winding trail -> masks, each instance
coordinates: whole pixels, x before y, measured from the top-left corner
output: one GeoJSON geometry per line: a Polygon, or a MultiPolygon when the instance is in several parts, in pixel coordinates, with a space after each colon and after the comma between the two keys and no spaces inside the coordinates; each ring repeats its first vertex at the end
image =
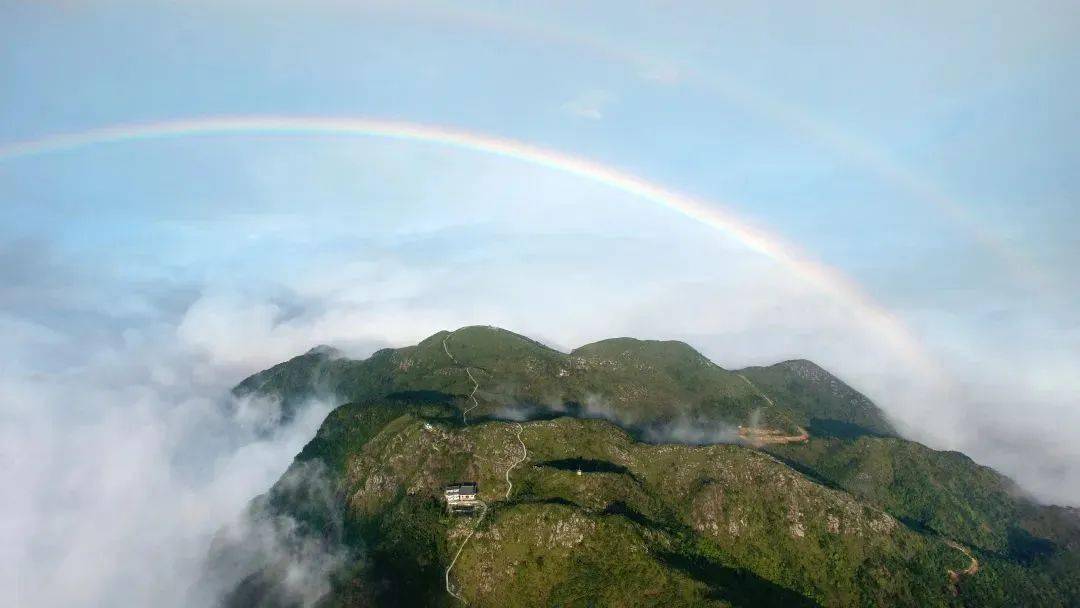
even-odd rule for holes
{"type": "MultiPolygon", "coordinates": [[[[474,384],[473,388],[468,397],[472,400],[473,405],[462,411],[463,423],[467,423],[467,414],[477,407],[479,405],[475,395],[479,388],[479,383],[472,374],[469,367],[465,366],[464,368],[469,378],[474,384]]],[[[449,350],[447,345],[447,341],[452,334],[446,336],[442,343],[445,352],[454,364],[461,365],[452,354],[449,350]]]]}
{"type": "Polygon", "coordinates": [[[481,505],[482,513],[465,539],[459,547],[452,560],[445,572],[445,583],[447,592],[457,599],[466,604],[469,604],[463,597],[454,591],[450,579],[450,575],[451,571],[466,545],[476,532],[480,524],[483,520],[487,513],[487,504],[478,500],[481,505]]]}
{"type": "Polygon", "coordinates": [[[513,485],[510,479],[510,474],[512,470],[524,462],[528,457],[528,451],[521,437],[523,430],[523,426],[519,423],[515,423],[517,427],[516,437],[522,448],[523,452],[522,457],[511,465],[507,470],[505,474],[505,478],[507,483],[507,489],[504,499],[509,499],[513,485]]]}
{"type": "Polygon", "coordinates": [[[447,341],[452,334],[448,334],[442,342],[442,344],[444,351],[454,364],[458,363],[456,359],[449,350],[447,345],[447,341]]]}
{"type": "MultiPolygon", "coordinates": [[[[468,535],[459,547],[445,572],[444,578],[447,592],[454,597],[463,603],[468,604],[466,599],[454,591],[450,579],[451,571],[466,545],[471,539],[486,516],[488,509],[487,504],[478,500],[482,508],[482,512],[468,535]]],[[[524,428],[522,424],[515,423],[517,430],[515,435],[522,448],[522,456],[507,468],[505,475],[507,486],[504,500],[509,499],[513,486],[510,476],[511,471],[528,459],[528,451],[521,437],[524,428]]]]}
{"type": "MultiPolygon", "coordinates": [[[[739,427],[739,436],[753,445],[759,447],[768,444],[779,444],[800,443],[810,441],[810,432],[796,424],[795,428],[799,430],[799,435],[785,435],[780,431],[773,431],[769,429],[762,429],[739,427]]],[[[734,374],[741,378],[757,395],[765,400],[771,407],[778,407],[765,392],[758,388],[756,384],[741,374],[734,374]]]]}
{"type": "MultiPolygon", "coordinates": [[[[796,425],[799,431],[798,435],[783,435],[776,431],[743,427],[739,426],[739,435],[753,444],[759,446],[767,444],[780,444],[805,442],[809,440],[809,434],[803,427],[796,425]]],[[[742,374],[736,374],[759,396],[763,399],[772,407],[776,407],[772,399],[770,398],[748,378],[742,374]]]]}
{"type": "Polygon", "coordinates": [[[972,554],[968,548],[952,540],[945,540],[945,544],[954,549],[958,550],[971,560],[969,566],[963,570],[957,571],[950,569],[947,570],[950,582],[952,594],[955,596],[959,593],[956,585],[963,576],[971,576],[979,572],[980,566],[979,562],[972,554]]]}
{"type": "MultiPolygon", "coordinates": [[[[472,529],[460,545],[444,574],[446,591],[455,598],[467,605],[467,600],[455,591],[450,579],[451,572],[467,544],[475,534],[488,512],[488,504],[479,500],[482,511],[472,529]]],[[[505,473],[505,479],[507,483],[507,487],[504,500],[509,499],[513,485],[509,475],[514,469],[527,460],[528,456],[528,451],[521,437],[524,428],[521,423],[515,423],[517,429],[515,435],[522,448],[522,456],[508,467],[505,473]]],[[[467,414],[479,405],[475,395],[479,387],[479,383],[472,374],[469,367],[464,366],[465,371],[474,385],[473,389],[469,396],[474,404],[462,412],[463,422],[467,423],[467,414]]],[[[447,344],[450,334],[442,341],[443,350],[454,364],[461,365],[450,351],[447,344]]]]}
{"type": "Polygon", "coordinates": [[[745,375],[741,374],[736,374],[745,382],[750,386],[752,390],[756,393],[762,398],[771,406],[775,407],[775,403],[762,391],[751,381],[745,375]]]}

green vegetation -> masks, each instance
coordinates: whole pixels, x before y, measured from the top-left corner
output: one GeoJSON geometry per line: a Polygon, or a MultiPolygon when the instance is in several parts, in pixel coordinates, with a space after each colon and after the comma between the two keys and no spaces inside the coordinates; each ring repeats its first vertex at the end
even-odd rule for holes
{"type": "Polygon", "coordinates": [[[870,400],[810,361],[802,360],[793,360],[766,367],[752,367],[740,371],[779,404],[783,404],[793,419],[810,430],[813,435],[849,438],[865,435],[895,436],[896,432],[881,411],[870,400]]]}
{"type": "Polygon", "coordinates": [[[773,453],[809,474],[845,490],[866,501],[890,512],[914,526],[946,535],[966,544],[986,550],[999,551],[1007,549],[1008,525],[1016,520],[1024,506],[1030,504],[1012,482],[991,469],[978,465],[960,453],[935,451],[916,443],[899,439],[862,437],[854,440],[814,439],[805,445],[773,447],[773,453]]]}
{"type": "MultiPolygon", "coordinates": [[[[478,518],[448,515],[442,502],[442,486],[457,480],[477,480],[487,512],[450,574],[456,588],[471,604],[481,606],[1069,606],[1080,605],[1080,520],[1074,510],[1039,506],[1023,497],[1009,480],[957,453],[937,452],[897,437],[880,411],[864,397],[807,361],[743,370],[748,380],[716,366],[685,344],[622,339],[602,341],[564,354],[508,332],[485,327],[438,334],[411,348],[381,351],[366,361],[351,361],[323,351],[305,355],[250,378],[237,389],[299,405],[305,390],[327,390],[350,402],[334,410],[279,483],[252,506],[256,516],[294,521],[302,535],[345,547],[350,558],[336,568],[321,606],[459,605],[444,589],[444,571],[478,518]],[[699,423],[743,423],[757,409],[770,429],[809,427],[812,437],[805,443],[770,446],[767,452],[740,445],[649,444],[639,441],[639,427],[687,417],[699,423]],[[504,407],[524,404],[533,418],[522,426],[529,459],[512,471],[513,491],[506,500],[506,470],[522,456],[515,423],[491,418],[504,407]],[[466,364],[480,383],[478,416],[461,419],[472,384],[464,372],[466,364]],[[954,540],[971,549],[979,572],[950,577],[972,561],[949,542],[954,540]],[[557,414],[594,414],[599,401],[613,422],[557,414]]],[[[250,576],[230,599],[231,606],[289,605],[280,564],[272,564],[250,576]]]]}
{"type": "MultiPolygon", "coordinates": [[[[861,437],[853,440],[813,439],[805,445],[773,446],[771,452],[798,470],[823,483],[845,490],[860,500],[891,513],[912,528],[927,534],[952,538],[974,549],[981,559],[994,564],[966,582],[971,592],[983,598],[978,605],[999,605],[1001,587],[1020,589],[1030,598],[1040,597],[1046,588],[1058,587],[1064,605],[1080,605],[1080,520],[1075,511],[1034,503],[1009,479],[959,453],[936,451],[917,443],[895,438],[861,437]]],[[[1031,605],[1056,605],[1046,598],[1031,605]]]]}
{"type": "MultiPolygon", "coordinates": [[[[867,425],[883,433],[892,432],[880,411],[861,395],[824,373],[830,381],[847,390],[836,396],[823,390],[813,400],[775,399],[772,406],[740,373],[724,370],[684,343],[624,338],[605,340],[563,354],[522,336],[498,328],[468,327],[452,332],[440,332],[411,347],[380,350],[363,362],[344,358],[325,346],[247,378],[234,391],[239,395],[257,395],[280,401],[287,419],[308,398],[316,394],[344,402],[364,402],[398,392],[427,391],[466,396],[472,387],[462,368],[468,365],[481,384],[481,405],[472,416],[493,415],[508,406],[522,406],[616,419],[626,427],[643,427],[680,420],[736,426],[754,423],[793,435],[816,419],[842,424],[867,425]],[[857,397],[866,403],[856,408],[847,402],[857,397]],[[443,341],[457,359],[457,364],[446,354],[443,341]]],[[[761,375],[755,367],[741,372],[755,382],[782,382],[784,363],[761,375]]],[[[794,370],[787,374],[796,383],[800,377],[794,370]]]]}

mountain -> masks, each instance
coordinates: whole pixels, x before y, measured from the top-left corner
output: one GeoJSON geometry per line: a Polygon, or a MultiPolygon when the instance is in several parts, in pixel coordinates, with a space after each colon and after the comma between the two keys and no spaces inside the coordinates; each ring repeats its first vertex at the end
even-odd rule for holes
{"type": "Polygon", "coordinates": [[[888,435],[894,430],[873,404],[827,374],[823,373],[844,390],[837,397],[818,385],[825,380],[806,379],[799,362],[735,372],[721,368],[684,343],[623,338],[600,341],[564,354],[523,336],[497,328],[469,327],[453,332],[440,332],[412,347],[380,350],[364,361],[348,360],[329,347],[321,347],[245,379],[234,391],[239,396],[261,397],[279,402],[285,419],[291,418],[305,400],[316,394],[343,402],[365,401],[397,392],[430,391],[466,396],[472,389],[472,380],[461,370],[467,367],[476,375],[479,404],[470,414],[473,418],[493,415],[508,407],[533,411],[568,412],[598,417],[616,417],[623,425],[643,428],[679,420],[707,422],[734,428],[757,421],[761,427],[798,436],[806,425],[831,423],[888,435]],[[814,396],[774,403],[755,384],[758,378],[803,396],[814,396]],[[862,401],[846,403],[855,396],[862,401]]]}
{"type": "Polygon", "coordinates": [[[235,390],[237,395],[277,405],[288,419],[314,394],[344,403],[332,412],[280,481],[251,505],[250,516],[286,539],[273,551],[250,551],[247,538],[218,538],[211,563],[246,575],[226,596],[226,606],[435,606],[467,603],[480,606],[1080,606],[1080,519],[1075,510],[1040,505],[1025,497],[1010,480],[956,452],[938,452],[900,437],[874,403],[808,360],[733,371],[722,369],[684,343],[621,339],[605,340],[563,353],[502,329],[471,327],[437,334],[412,347],[381,350],[363,362],[349,359],[322,347],[246,379],[235,390]],[[450,515],[442,493],[446,484],[465,481],[478,483],[478,500],[471,515],[450,515]],[[299,563],[320,563],[320,587],[301,583],[299,563]]]}

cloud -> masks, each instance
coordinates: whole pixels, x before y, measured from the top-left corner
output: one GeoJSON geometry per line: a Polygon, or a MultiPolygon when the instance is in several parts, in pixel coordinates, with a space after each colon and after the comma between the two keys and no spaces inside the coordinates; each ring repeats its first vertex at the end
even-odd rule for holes
{"type": "Polygon", "coordinates": [[[197,605],[209,605],[221,598],[228,600],[243,596],[253,586],[260,586],[259,593],[274,598],[276,604],[312,606],[330,590],[331,575],[344,565],[360,558],[355,549],[346,547],[343,541],[344,526],[334,488],[320,460],[294,463],[269,493],[254,501],[253,507],[221,530],[214,538],[202,577],[188,598],[197,605]],[[321,525],[315,529],[288,514],[277,511],[271,504],[271,497],[290,497],[292,502],[303,501],[305,512],[319,512],[321,525]]]}
{"type": "Polygon", "coordinates": [[[685,414],[680,415],[671,420],[652,423],[642,426],[639,420],[626,416],[625,412],[612,408],[603,395],[594,395],[586,397],[581,413],[584,417],[604,419],[632,432],[645,441],[651,443],[669,443],[699,445],[719,443],[736,443],[740,442],[737,426],[728,425],[702,417],[685,414]]]}
{"type": "MultiPolygon", "coordinates": [[[[38,331],[29,323],[18,342],[4,342],[0,357],[21,363],[0,368],[0,484],[7,489],[0,513],[0,603],[11,606],[188,606],[183,599],[200,574],[211,539],[223,524],[237,518],[250,500],[274,482],[320,423],[331,404],[317,402],[295,421],[267,438],[259,433],[267,421],[251,414],[274,410],[228,403],[228,387],[238,379],[236,367],[218,365],[217,360],[237,365],[238,359],[217,359],[178,340],[179,318],[171,324],[129,320],[107,340],[86,343],[75,330],[60,328],[38,331]]],[[[18,326],[18,318],[3,323],[18,326]]]]}
{"type": "Polygon", "coordinates": [[[604,90],[594,89],[583,92],[576,97],[566,102],[562,106],[563,111],[578,118],[593,120],[603,119],[606,109],[617,99],[613,94],[604,90]]]}
{"type": "MultiPolygon", "coordinates": [[[[726,368],[802,357],[815,360],[875,400],[914,437],[938,448],[958,449],[1010,475],[1043,498],[1080,503],[1080,461],[1069,431],[1080,425],[1075,407],[1076,334],[1038,326],[1028,335],[1007,335],[982,318],[973,332],[951,321],[906,314],[926,335],[941,336],[954,350],[931,346],[963,390],[943,396],[854,321],[847,309],[770,262],[703,228],[605,188],[498,159],[460,160],[393,147],[389,158],[343,146],[319,156],[304,148],[283,152],[259,145],[275,162],[249,161],[254,187],[245,199],[281,212],[306,193],[303,175],[321,183],[348,174],[339,197],[310,214],[290,214],[269,230],[265,219],[225,211],[206,221],[162,222],[154,212],[132,211],[130,236],[117,237],[99,250],[37,240],[0,244],[0,457],[3,488],[18,488],[0,503],[0,587],[4,605],[123,606],[159,605],[197,583],[212,537],[224,526],[255,526],[256,546],[291,546],[288,521],[275,524],[283,539],[238,518],[250,499],[270,488],[314,431],[331,403],[320,403],[273,438],[259,438],[274,410],[225,403],[227,389],[247,374],[326,342],[360,358],[381,347],[409,345],[441,329],[493,323],[566,349],[613,335],[685,340],[726,368]],[[379,192],[381,206],[356,204],[375,196],[363,184],[394,174],[403,189],[379,192]],[[294,157],[306,171],[284,171],[294,157]]],[[[656,437],[680,441],[725,440],[728,429],[707,429],[692,419],[678,421],[656,437]]],[[[303,579],[318,589],[321,555],[303,579]]]]}
{"type": "MultiPolygon", "coordinates": [[[[683,414],[669,420],[644,424],[635,416],[625,411],[611,406],[605,396],[598,394],[586,395],[583,403],[571,403],[559,398],[552,398],[542,404],[512,404],[499,409],[492,414],[493,418],[518,421],[557,416],[571,416],[604,420],[613,423],[642,441],[653,443],[669,443],[695,445],[744,442],[737,426],[721,423],[703,416],[683,414]]],[[[757,425],[755,412],[754,419],[746,421],[752,426],[757,425]]],[[[509,391],[501,390],[504,394],[509,391]]]]}

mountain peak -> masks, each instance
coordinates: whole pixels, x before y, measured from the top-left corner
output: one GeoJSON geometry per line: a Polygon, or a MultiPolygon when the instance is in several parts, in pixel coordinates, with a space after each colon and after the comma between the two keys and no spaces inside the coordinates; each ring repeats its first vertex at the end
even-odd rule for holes
{"type": "Polygon", "coordinates": [[[656,363],[679,364],[684,363],[716,365],[686,342],[671,340],[640,339],[629,337],[620,337],[601,340],[577,348],[570,352],[572,356],[623,358],[636,358],[656,363]]]}
{"type": "MultiPolygon", "coordinates": [[[[289,534],[311,534],[312,546],[351,541],[341,526],[357,531],[365,559],[338,572],[345,584],[332,586],[329,605],[451,605],[446,580],[473,605],[641,605],[743,606],[896,605],[1077,605],[1075,592],[1080,524],[1072,512],[1042,508],[1018,495],[1008,480],[967,458],[898,438],[874,403],[819,366],[804,359],[728,372],[683,342],[616,338],[587,344],[567,354],[500,327],[471,326],[436,333],[415,346],[381,350],[362,362],[329,356],[319,348],[258,374],[241,385],[288,407],[301,407],[314,391],[333,395],[340,402],[282,479],[252,511],[260,516],[290,518],[289,534]],[[470,518],[452,514],[445,484],[474,483],[481,510],[470,518]],[[610,572],[634,573],[614,587],[610,572]],[[348,500],[325,500],[327,488],[348,500]],[[311,486],[297,481],[311,473],[311,486]]],[[[272,563],[239,586],[230,606],[246,606],[288,580],[272,563]]]]}
{"type": "MultiPolygon", "coordinates": [[[[414,346],[380,351],[363,361],[345,359],[335,350],[323,346],[243,381],[237,392],[257,391],[279,399],[288,416],[314,393],[348,403],[384,397],[391,393],[436,392],[455,399],[472,417],[498,415],[505,410],[530,411],[535,417],[587,405],[587,414],[613,418],[626,428],[647,429],[676,420],[693,420],[722,429],[753,428],[786,440],[804,436],[806,429],[842,429],[855,433],[887,435],[893,432],[876,406],[841,383],[821,381],[832,377],[809,361],[796,361],[735,373],[719,367],[687,343],[671,340],[646,340],[624,337],[601,340],[564,353],[522,335],[499,327],[476,325],[435,333],[414,346]]],[[[733,440],[733,432],[692,433],[698,442],[733,440]]],[[[652,434],[660,440],[668,436],[652,434]]]]}
{"type": "Polygon", "coordinates": [[[465,326],[449,332],[441,332],[435,335],[442,335],[446,338],[452,339],[455,343],[462,342],[485,343],[491,345],[524,345],[554,352],[559,352],[529,337],[500,327],[488,325],[465,326]]]}
{"type": "Polygon", "coordinates": [[[796,419],[815,435],[852,437],[861,435],[896,436],[897,431],[883,411],[867,397],[844,382],[819,365],[807,359],[793,359],[765,367],[751,367],[738,371],[757,386],[788,406],[796,415],[796,419]]]}
{"type": "Polygon", "coordinates": [[[339,358],[345,356],[338,348],[324,344],[320,344],[308,350],[305,354],[305,356],[316,356],[332,358],[339,358]]]}

